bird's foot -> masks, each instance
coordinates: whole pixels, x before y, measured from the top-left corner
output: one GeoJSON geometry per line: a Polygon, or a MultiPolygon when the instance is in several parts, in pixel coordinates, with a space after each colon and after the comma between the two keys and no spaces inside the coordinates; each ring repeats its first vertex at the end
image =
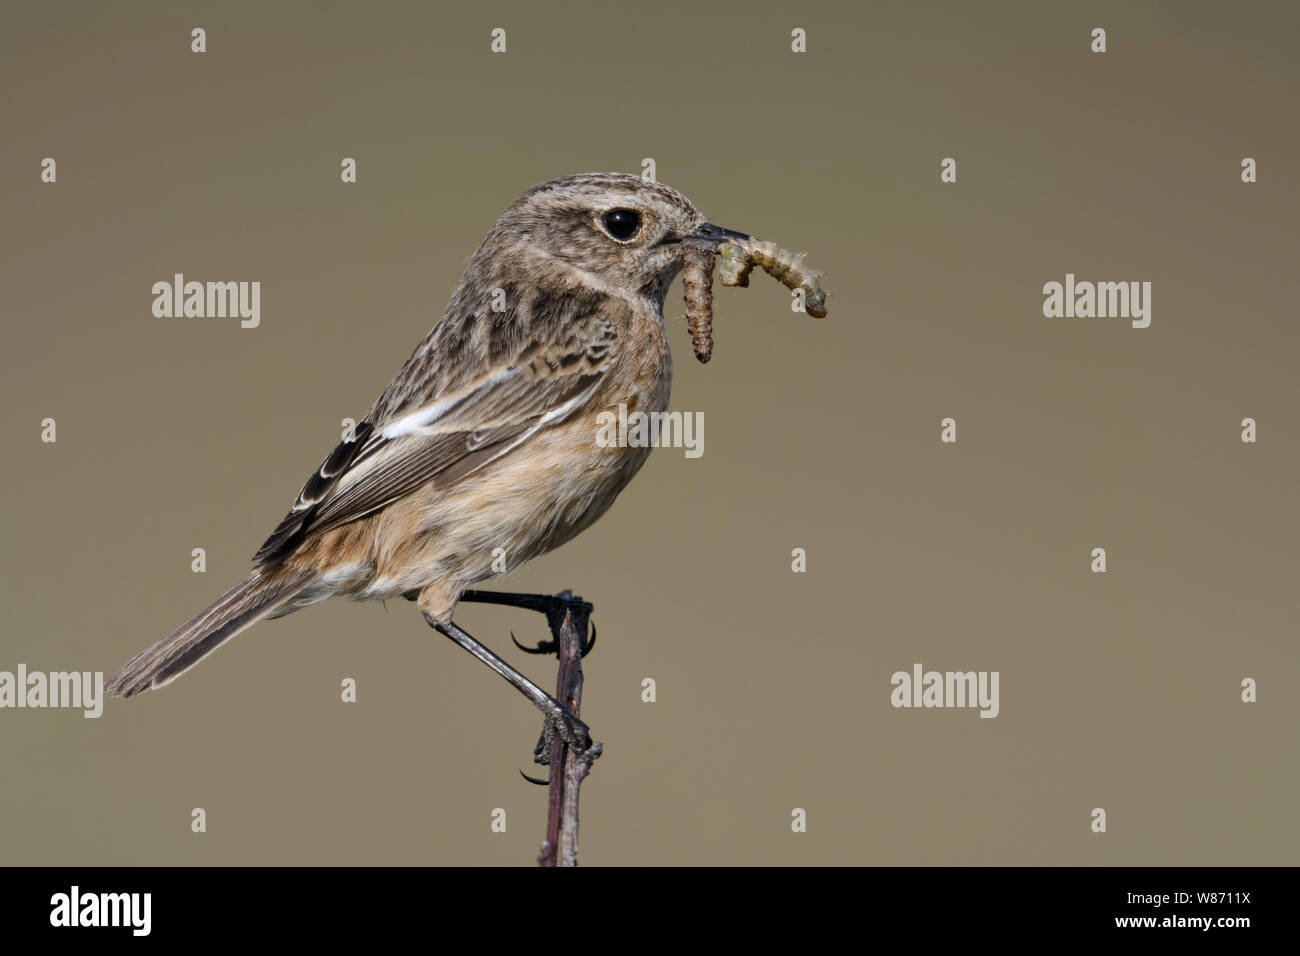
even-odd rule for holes
{"type": "MultiPolygon", "coordinates": [[[[594,605],[566,590],[554,595],[540,596],[538,603],[532,608],[545,614],[548,625],[553,634],[559,634],[566,613],[571,614],[574,623],[584,634],[581,656],[585,658],[594,647],[597,635],[594,622],[590,622],[590,616],[594,609],[594,605]],[[585,635],[590,623],[590,636],[585,635]]],[[[547,655],[559,653],[559,642],[554,639],[541,641],[532,648],[519,643],[512,630],[509,635],[516,647],[528,654],[547,655]]]]}
{"type": "Polygon", "coordinates": [[[593,748],[593,743],[588,726],[566,707],[552,699],[551,706],[543,710],[543,728],[534,752],[534,761],[539,764],[549,766],[552,746],[557,736],[567,745],[577,753],[582,754],[593,748]]]}

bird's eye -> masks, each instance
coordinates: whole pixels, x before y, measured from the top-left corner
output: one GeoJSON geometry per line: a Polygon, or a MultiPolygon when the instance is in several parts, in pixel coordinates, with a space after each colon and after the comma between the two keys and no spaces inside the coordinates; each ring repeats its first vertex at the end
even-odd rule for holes
{"type": "Polygon", "coordinates": [[[601,220],[610,236],[619,241],[628,241],[635,237],[641,226],[641,216],[635,210],[620,208],[605,213],[601,220]]]}

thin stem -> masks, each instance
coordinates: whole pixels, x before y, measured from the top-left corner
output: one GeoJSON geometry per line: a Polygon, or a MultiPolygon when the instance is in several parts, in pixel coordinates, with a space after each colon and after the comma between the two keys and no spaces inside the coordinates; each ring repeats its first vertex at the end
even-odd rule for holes
{"type": "MultiPolygon", "coordinates": [[[[577,865],[580,787],[594,761],[602,753],[602,744],[593,741],[583,753],[577,753],[558,734],[551,742],[549,757],[550,779],[548,797],[547,834],[538,862],[543,867],[572,867],[577,865]]],[[[556,698],[569,707],[575,717],[580,715],[583,684],[582,659],[590,605],[578,607],[576,616],[573,608],[567,608],[553,635],[558,646],[559,663],[556,698]]]]}

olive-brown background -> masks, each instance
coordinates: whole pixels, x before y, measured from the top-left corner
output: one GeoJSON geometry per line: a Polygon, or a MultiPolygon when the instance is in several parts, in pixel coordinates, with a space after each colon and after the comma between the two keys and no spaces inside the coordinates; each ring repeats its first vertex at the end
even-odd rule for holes
{"type": "MultiPolygon", "coordinates": [[[[359,417],[438,316],[463,265],[499,212],[529,184],[578,171],[639,170],[645,156],[715,222],[808,250],[834,295],[826,321],[790,314],[786,290],[761,275],[747,291],[717,289],[715,360],[705,368],[690,357],[677,286],[665,307],[678,365],[672,407],[706,415],[704,458],[660,449],[601,523],[505,582],[516,590],[574,589],[595,602],[601,643],[588,662],[584,713],[607,749],[583,792],[583,861],[590,864],[1016,864],[1293,863],[1297,861],[1296,420],[1297,6],[1281,3],[755,4],[196,4],[6,3],[0,19],[0,256],[4,295],[4,537],[0,668],[113,670],[231,585],[350,416],[359,417]],[[889,675],[912,667],[1001,671],[1001,716],[891,708],[889,675]],[[1043,318],[1041,286],[1069,272],[1082,279],[1152,281],[1153,324],[1043,318]],[[261,280],[262,324],[152,317],[150,285],[177,272],[198,280],[261,280]],[[1241,157],[1259,160],[1259,183],[1240,183],[1241,157]],[[1109,573],[1089,573],[1091,548],[1108,549],[1109,573]],[[342,157],[358,159],[359,183],[339,183],[342,157]],[[1094,26],[1108,29],[1109,53],[1088,52],[1094,26]],[[957,158],[959,183],[940,184],[939,162],[957,158]],[[1091,808],[1107,808],[1109,833],[1090,833],[1091,808]],[[957,418],[959,443],[939,443],[943,417],[957,418]],[[1259,421],[1258,445],[1239,441],[1244,416],[1259,421]],[[58,160],[58,184],[38,181],[43,157],[58,160]],[[208,53],[189,52],[192,27],[207,29],[208,53]],[[1259,703],[1238,699],[1246,676],[1259,679],[1259,703]],[[793,27],[808,30],[808,53],[789,52],[793,27]],[[808,549],[807,574],[790,572],[793,547],[808,549]],[[496,26],[507,29],[508,53],[488,52],[496,26]],[[207,549],[208,573],[190,572],[193,547],[207,549]],[[793,807],[808,810],[808,833],[791,833],[793,807]],[[57,418],[57,444],[39,441],[44,417],[57,418]],[[658,703],[641,702],[642,678],[657,680],[658,703]]],[[[530,863],[542,836],[545,794],[520,780],[540,721],[522,698],[425,625],[412,605],[333,602],[251,630],[165,691],[109,704],[98,722],[69,711],[0,710],[0,857],[7,863],[530,863]],[[208,833],[190,833],[191,808],[207,809],[208,833]],[[338,700],[346,676],[360,685],[356,705],[338,700]],[[496,807],[509,813],[505,835],[489,830],[496,807]]],[[[469,606],[459,621],[497,649],[545,633],[536,615],[469,606]]],[[[509,653],[540,681],[553,682],[554,664],[509,653]]]]}

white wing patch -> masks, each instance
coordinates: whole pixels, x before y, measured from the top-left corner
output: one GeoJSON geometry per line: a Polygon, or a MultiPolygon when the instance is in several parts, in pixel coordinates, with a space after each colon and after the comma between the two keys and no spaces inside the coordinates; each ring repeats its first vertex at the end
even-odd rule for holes
{"type": "Polygon", "coordinates": [[[521,371],[516,367],[512,367],[494,375],[467,391],[441,399],[410,414],[386,426],[380,433],[383,438],[390,439],[412,434],[429,435],[437,433],[438,429],[431,427],[440,419],[445,417],[465,403],[488,392],[495,387],[519,375],[521,371]]]}

